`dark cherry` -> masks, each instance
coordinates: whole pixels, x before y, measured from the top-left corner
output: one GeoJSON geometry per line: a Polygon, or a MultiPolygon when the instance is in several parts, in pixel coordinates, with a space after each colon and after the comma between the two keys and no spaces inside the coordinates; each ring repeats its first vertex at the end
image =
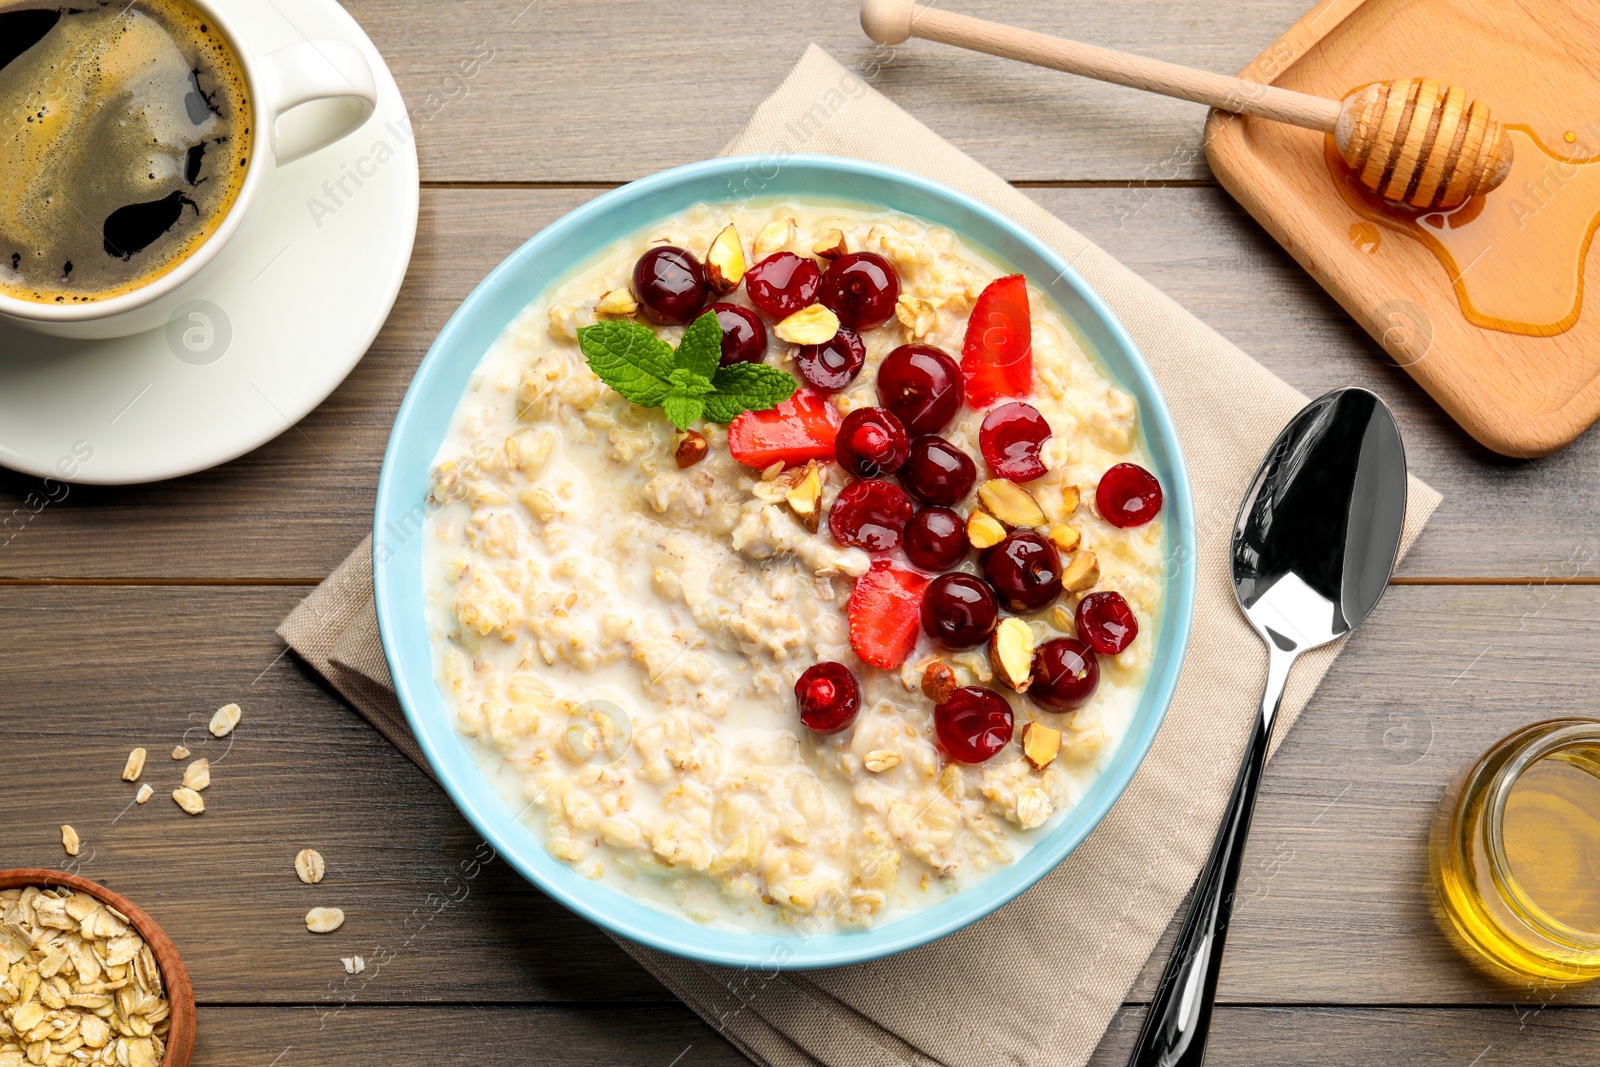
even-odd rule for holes
{"type": "Polygon", "coordinates": [[[923,570],[942,571],[952,567],[966,556],[968,545],[964,523],[959,514],[947,508],[934,506],[924,508],[916,512],[903,531],[904,548],[909,561],[923,570]]]}
{"type": "Polygon", "coordinates": [[[984,582],[971,574],[957,572],[942,575],[931,582],[925,590],[921,607],[922,629],[941,647],[954,651],[976,647],[989,639],[997,628],[999,617],[998,606],[994,594],[984,582]]]}
{"type": "Polygon", "coordinates": [[[1050,711],[1065,712],[1079,707],[1093,694],[1098,682],[1098,663],[1095,651],[1077,639],[1064,637],[1051,640],[1039,647],[1035,654],[1028,694],[1035,702],[1050,711]]]}
{"type": "Polygon", "coordinates": [[[1079,602],[1075,617],[1078,636],[1098,653],[1104,655],[1116,655],[1125,650],[1138,635],[1137,619],[1123,596],[1114,590],[1088,594],[1079,602]]]}
{"type": "Polygon", "coordinates": [[[870,552],[887,552],[899,547],[905,525],[913,515],[913,506],[908,496],[896,484],[881,480],[864,480],[850,483],[836,497],[829,512],[828,523],[830,531],[838,543],[850,547],[858,547],[870,552]]]}
{"type": "Polygon", "coordinates": [[[722,332],[720,365],[744,362],[754,363],[762,361],[767,351],[768,339],[766,327],[758,315],[748,308],[726,303],[717,303],[708,308],[715,313],[722,332]]]}
{"type": "Polygon", "coordinates": [[[822,280],[819,301],[835,313],[843,325],[862,331],[880,326],[893,316],[900,289],[898,278],[892,266],[880,256],[867,252],[848,253],[833,260],[822,280]]]}
{"type": "Polygon", "coordinates": [[[928,504],[951,506],[963,500],[971,490],[977,475],[976,465],[971,457],[944,439],[935,435],[922,435],[911,440],[907,462],[900,471],[901,481],[912,494],[928,504]]]}
{"type": "Polygon", "coordinates": [[[896,348],[885,357],[878,369],[877,390],[880,404],[898,415],[911,435],[936,434],[947,426],[959,411],[964,399],[964,381],[958,364],[951,356],[936,347],[920,344],[907,344],[896,348]]]}
{"type": "Polygon", "coordinates": [[[841,326],[833,338],[824,344],[801,346],[796,357],[797,368],[801,376],[818,391],[832,393],[844,389],[854,381],[865,363],[866,347],[858,332],[848,327],[841,326]]]}
{"type": "Polygon", "coordinates": [[[1062,569],[1059,554],[1055,546],[1037,534],[1018,529],[983,554],[982,565],[985,576],[998,595],[1001,603],[1010,611],[1017,614],[1026,614],[1039,610],[1059,596],[1062,590],[1062,569]]]}
{"type": "Polygon", "coordinates": [[[848,472],[860,478],[875,478],[895,473],[905,462],[910,448],[904,426],[894,414],[879,408],[862,408],[849,413],[842,422],[835,443],[837,461],[848,472]]]}
{"type": "Polygon", "coordinates": [[[761,310],[781,319],[815,302],[822,279],[821,271],[814,260],[785,250],[767,256],[746,271],[743,280],[748,298],[761,310]]]}
{"type": "Polygon", "coordinates": [[[848,667],[839,662],[823,661],[809,668],[801,674],[794,687],[802,723],[815,733],[830,734],[840,732],[853,722],[859,710],[861,697],[858,681],[848,667]]]}
{"type": "Polygon", "coordinates": [[[1049,424],[1037,409],[1025,402],[1010,402],[995,408],[984,419],[980,428],[980,449],[987,463],[997,476],[1019,483],[1031,481],[1046,473],[1046,468],[1040,457],[1042,447],[1052,434],[1049,424]]]}
{"type": "Polygon", "coordinates": [[[957,688],[946,701],[934,708],[935,732],[941,747],[952,759],[969,764],[982,763],[1002,750],[1012,739],[1014,719],[1010,705],[1004,697],[990,689],[976,686],[957,688]]]}
{"type": "Polygon", "coordinates": [[[647,250],[636,263],[633,275],[633,289],[645,316],[660,325],[673,326],[686,324],[694,319],[704,306],[708,290],[703,268],[697,259],[686,250],[673,246],[660,246],[647,250]]]}
{"type": "Polygon", "coordinates": [[[1106,520],[1116,526],[1126,528],[1148,523],[1160,512],[1163,502],[1163,494],[1159,483],[1151,473],[1136,464],[1122,463],[1109,468],[1101,477],[1096,493],[1096,501],[1099,512],[1106,520]]]}

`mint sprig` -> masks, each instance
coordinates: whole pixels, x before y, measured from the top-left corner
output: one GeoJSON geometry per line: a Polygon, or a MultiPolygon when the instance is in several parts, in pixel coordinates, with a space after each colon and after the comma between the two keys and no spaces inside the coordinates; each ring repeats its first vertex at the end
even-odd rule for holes
{"type": "Polygon", "coordinates": [[[578,330],[579,345],[591,369],[609,386],[634,404],[660,408],[677,429],[685,430],[703,417],[718,423],[729,423],[742,412],[766,410],[793,396],[798,384],[790,374],[765,364],[739,363],[721,367],[721,331],[715,312],[708,311],[689,324],[676,350],[641,323],[623,320],[607,320],[578,330]]]}

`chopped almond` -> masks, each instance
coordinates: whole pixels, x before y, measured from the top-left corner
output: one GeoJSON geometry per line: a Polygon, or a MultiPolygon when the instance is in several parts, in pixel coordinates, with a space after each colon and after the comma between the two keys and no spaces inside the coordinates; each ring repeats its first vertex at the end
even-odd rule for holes
{"type": "Polygon", "coordinates": [[[1078,508],[1080,501],[1080,489],[1074,485],[1066,485],[1062,491],[1063,515],[1073,514],[1078,508]]]}
{"type": "Polygon", "coordinates": [[[797,520],[810,532],[814,533],[818,530],[820,518],[820,500],[823,488],[822,471],[821,465],[815,460],[810,460],[793,484],[786,493],[786,501],[797,520]]]}
{"type": "Polygon", "coordinates": [[[1034,652],[1034,641],[1031,628],[1019,618],[1007,617],[1001,621],[991,640],[990,651],[991,666],[996,676],[1010,688],[1019,693],[1025,692],[1029,686],[1034,652]]]}
{"type": "Polygon", "coordinates": [[[812,248],[813,254],[821,258],[831,260],[846,254],[847,250],[846,238],[841,229],[834,228],[829,230],[820,238],[815,243],[812,248]]]}
{"type": "Polygon", "coordinates": [[[922,693],[936,704],[945,703],[958,687],[956,676],[952,668],[942,662],[934,662],[925,669],[921,683],[922,693]]]}
{"type": "Polygon", "coordinates": [[[1062,575],[1063,588],[1068,591],[1079,592],[1089,589],[1099,580],[1100,574],[1097,559],[1091,550],[1083,550],[1075,556],[1062,575]]]}
{"type": "Polygon", "coordinates": [[[746,270],[746,262],[739,234],[734,226],[730,224],[720,231],[709,246],[706,256],[706,272],[709,286],[718,293],[726,293],[737,287],[746,270]]]}
{"type": "Polygon", "coordinates": [[[1021,738],[1024,753],[1029,762],[1037,769],[1041,770],[1052,762],[1058,754],[1061,743],[1061,731],[1036,721],[1031,721],[1024,726],[1021,738]]]}
{"type": "Polygon", "coordinates": [[[675,460],[679,469],[687,469],[704,459],[708,452],[708,442],[702,434],[692,429],[683,433],[675,451],[675,460]]]}
{"type": "Polygon", "coordinates": [[[969,543],[976,549],[982,550],[1000,543],[1006,537],[1006,530],[994,517],[981,509],[975,509],[968,518],[966,527],[969,543]]]}
{"type": "Polygon", "coordinates": [[[810,305],[786,317],[774,326],[774,332],[780,339],[793,344],[802,345],[823,344],[833,339],[838,332],[840,323],[836,313],[819,303],[810,305]]]}
{"type": "Polygon", "coordinates": [[[1027,490],[1013,482],[1003,479],[993,479],[983,483],[978,490],[978,496],[985,509],[1002,523],[1011,528],[1028,528],[1042,525],[1046,520],[1044,513],[1035,499],[1027,490]]]}
{"type": "Polygon", "coordinates": [[[1079,531],[1064,524],[1055,524],[1050,527],[1046,537],[1063,553],[1072,553],[1077,551],[1081,544],[1081,535],[1079,531]]]}
{"type": "Polygon", "coordinates": [[[637,312],[637,302],[630,290],[625,287],[609,291],[602,295],[595,307],[596,315],[629,316],[637,312]]]}
{"type": "Polygon", "coordinates": [[[786,248],[794,241],[797,231],[796,219],[784,218],[769,223],[759,231],[755,239],[753,249],[754,257],[759,260],[772,253],[786,248]]]}

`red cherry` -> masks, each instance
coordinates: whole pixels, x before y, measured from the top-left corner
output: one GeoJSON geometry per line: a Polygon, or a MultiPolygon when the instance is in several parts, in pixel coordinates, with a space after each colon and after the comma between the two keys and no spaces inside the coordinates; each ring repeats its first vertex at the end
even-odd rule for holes
{"type": "Polygon", "coordinates": [[[850,483],[835,498],[828,516],[829,530],[839,544],[849,547],[858,547],[870,552],[889,552],[900,546],[905,525],[913,515],[913,506],[908,496],[896,484],[881,480],[865,480],[850,483]]]}
{"type": "Polygon", "coordinates": [[[814,260],[786,251],[780,251],[767,256],[746,271],[743,279],[748,298],[760,309],[777,318],[784,318],[814,302],[821,284],[821,272],[814,260]]]}
{"type": "Polygon", "coordinates": [[[647,250],[636,263],[633,274],[633,289],[645,316],[660,325],[673,326],[687,324],[697,316],[704,304],[708,290],[703,268],[693,255],[684,249],[672,246],[660,246],[647,250]]]}
{"type": "Polygon", "coordinates": [[[963,520],[958,513],[943,507],[926,507],[916,512],[903,531],[904,548],[908,559],[916,566],[928,571],[941,571],[951,568],[966,556],[968,544],[963,520]]]}
{"type": "Polygon", "coordinates": [[[901,481],[911,493],[927,503],[947,507],[959,503],[970,491],[976,479],[976,465],[970,457],[944,439],[934,435],[922,435],[910,441],[908,459],[900,474],[901,481]]]}
{"type": "Polygon", "coordinates": [[[1113,525],[1124,528],[1142,525],[1152,520],[1161,511],[1163,496],[1160,485],[1152,474],[1136,464],[1122,463],[1109,468],[1101,477],[1096,492],[1096,502],[1100,514],[1113,525]]]}
{"type": "Polygon", "coordinates": [[[1050,711],[1065,712],[1081,706],[1093,693],[1098,683],[1098,664],[1095,652],[1081,641],[1071,638],[1058,638],[1047,642],[1036,651],[1027,693],[1038,704],[1050,711]]]}
{"type": "Polygon", "coordinates": [[[921,622],[924,631],[941,647],[954,651],[976,647],[992,637],[998,625],[998,605],[993,593],[984,582],[971,574],[957,572],[942,575],[931,582],[925,590],[921,608],[921,622]]]}
{"type": "Polygon", "coordinates": [[[900,287],[898,278],[892,266],[880,256],[866,251],[840,256],[832,262],[823,278],[818,300],[836,314],[842,324],[863,332],[881,325],[893,317],[900,287]]]}
{"type": "Polygon", "coordinates": [[[1059,554],[1054,545],[1031,531],[1017,530],[1011,532],[1003,541],[984,552],[981,560],[985,577],[998,595],[1002,604],[1014,614],[1027,614],[1041,609],[1055,599],[1062,591],[1062,570],[1059,554]]]}
{"type": "Polygon", "coordinates": [[[980,449],[986,462],[998,476],[1019,483],[1031,481],[1045,475],[1046,468],[1040,457],[1043,444],[1053,435],[1048,422],[1036,408],[1026,402],[1011,402],[997,407],[984,418],[980,428],[980,449]]]}
{"type": "Polygon", "coordinates": [[[973,406],[981,409],[998,398],[1007,396],[1024,397],[1032,393],[1031,320],[1025,280],[1022,275],[1010,275],[991,282],[979,296],[968,322],[961,363],[968,397],[973,406]]]}
{"type": "Polygon", "coordinates": [[[1138,635],[1138,623],[1133,611],[1121,594],[1114,591],[1090,593],[1079,602],[1076,612],[1076,627],[1079,637],[1093,648],[1095,652],[1104,655],[1116,655],[1125,650],[1138,635]]]}
{"type": "Polygon", "coordinates": [[[873,478],[894,473],[903,465],[908,455],[909,445],[905,429],[898,418],[890,412],[877,408],[865,408],[852,411],[841,424],[835,443],[837,460],[846,471],[860,478],[873,478]]]}
{"type": "Polygon", "coordinates": [[[861,697],[858,681],[844,664],[825,660],[809,668],[801,674],[794,687],[802,723],[815,733],[830,734],[840,732],[853,722],[859,710],[861,697]]]}
{"type": "Polygon", "coordinates": [[[753,311],[742,306],[725,303],[715,303],[708,309],[716,314],[719,327],[722,331],[720,364],[724,366],[741,362],[757,363],[763,361],[768,345],[768,337],[765,325],[753,311]]]}
{"type": "Polygon", "coordinates": [[[897,347],[884,358],[878,369],[877,389],[880,405],[895,413],[913,436],[936,434],[950,423],[961,407],[964,396],[964,386],[958,365],[948,354],[931,345],[908,344],[897,347]]]}
{"type": "Polygon", "coordinates": [[[797,369],[802,377],[818,391],[832,393],[844,389],[854,381],[865,363],[866,347],[859,334],[852,328],[841,326],[831,340],[822,344],[801,346],[796,355],[797,369]]]}
{"type": "Polygon", "coordinates": [[[1003,696],[985,687],[969,686],[956,689],[945,702],[934,708],[935,731],[940,745],[952,759],[969,764],[982,763],[1003,749],[1012,739],[1014,719],[1010,705],[1003,696]]]}

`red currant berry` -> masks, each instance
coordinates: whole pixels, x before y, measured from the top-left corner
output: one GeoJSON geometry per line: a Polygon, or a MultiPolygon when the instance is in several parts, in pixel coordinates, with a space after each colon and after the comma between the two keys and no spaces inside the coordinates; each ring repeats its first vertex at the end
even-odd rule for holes
{"type": "Polygon", "coordinates": [[[833,261],[822,281],[819,301],[835,313],[843,325],[862,331],[880,326],[893,317],[900,289],[898,278],[892,266],[880,256],[866,251],[840,256],[833,261]]]}
{"type": "Polygon", "coordinates": [[[940,646],[953,652],[979,646],[993,635],[998,624],[998,605],[994,595],[984,582],[971,574],[957,572],[942,575],[931,582],[925,590],[921,608],[921,622],[924,631],[940,646]]]}
{"type": "Polygon", "coordinates": [[[901,481],[912,494],[929,504],[951,507],[964,499],[971,490],[976,478],[976,464],[968,455],[936,435],[922,435],[911,440],[907,462],[900,471],[901,481]]]}
{"type": "Polygon", "coordinates": [[[1104,655],[1116,655],[1125,650],[1138,635],[1138,623],[1133,611],[1121,594],[1114,591],[1090,593],[1079,602],[1076,612],[1076,627],[1078,636],[1098,653],[1104,655]]]}
{"type": "Polygon", "coordinates": [[[821,272],[814,260],[781,250],[766,257],[747,270],[743,279],[748,298],[760,309],[777,318],[786,317],[815,302],[821,282],[821,272]]]}
{"type": "Polygon", "coordinates": [[[707,284],[702,266],[689,251],[673,246],[660,246],[647,250],[636,263],[633,275],[633,289],[645,316],[660,325],[670,326],[685,325],[694,319],[703,307],[707,296],[707,284]]]}
{"type": "Polygon", "coordinates": [[[1038,704],[1050,711],[1065,712],[1081,706],[1093,694],[1098,682],[1098,663],[1095,651],[1081,641],[1071,638],[1058,638],[1047,642],[1036,651],[1027,693],[1038,704]]]}
{"type": "Polygon", "coordinates": [[[1096,493],[1096,501],[1099,512],[1106,520],[1116,526],[1126,528],[1148,523],[1160,512],[1163,502],[1162,490],[1154,476],[1142,467],[1131,463],[1121,463],[1110,468],[1101,476],[1096,493]]]}
{"type": "Polygon", "coordinates": [[[891,413],[879,408],[864,408],[853,411],[845,417],[836,438],[836,459],[846,471],[860,478],[875,478],[891,474],[900,469],[906,460],[909,448],[906,432],[899,419],[891,413]]]}
{"type": "Polygon", "coordinates": [[[821,734],[836,734],[851,725],[859,711],[861,696],[858,681],[848,667],[838,662],[824,661],[809,668],[801,674],[794,687],[802,723],[812,731],[821,734]]]}
{"type": "Polygon", "coordinates": [[[884,480],[865,480],[850,483],[836,497],[829,512],[828,523],[830,531],[839,544],[849,547],[858,547],[870,552],[889,552],[900,546],[904,528],[914,512],[910,498],[897,486],[884,480]]]}
{"type": "Polygon", "coordinates": [[[934,708],[935,732],[941,747],[952,759],[969,764],[982,763],[1002,750],[1013,739],[1014,719],[1010,704],[1003,696],[985,687],[969,686],[956,689],[945,702],[934,708]]]}
{"type": "Polygon", "coordinates": [[[985,576],[998,595],[1001,603],[1010,611],[1017,614],[1026,614],[1039,610],[1055,599],[1062,592],[1062,570],[1059,554],[1055,546],[1033,532],[1016,530],[983,554],[982,565],[985,576]]]}
{"type": "Polygon", "coordinates": [[[801,346],[796,357],[797,369],[802,377],[818,391],[832,393],[844,389],[854,381],[865,363],[866,347],[856,330],[841,326],[833,338],[822,344],[801,346]]]}
{"type": "Polygon", "coordinates": [[[722,331],[720,364],[724,366],[741,362],[757,363],[763,361],[768,345],[767,329],[759,316],[749,309],[742,306],[725,303],[716,303],[708,309],[716,314],[719,327],[722,331]]]}
{"type": "Polygon", "coordinates": [[[931,571],[941,571],[951,568],[966,556],[968,544],[963,520],[959,514],[945,507],[926,507],[916,512],[903,530],[904,548],[908,559],[917,567],[931,571]]]}
{"type": "Polygon", "coordinates": [[[878,369],[877,388],[880,405],[894,412],[913,436],[936,434],[950,423],[961,407],[964,397],[964,385],[958,364],[951,356],[936,347],[919,344],[908,344],[897,347],[885,357],[878,369]]]}
{"type": "Polygon", "coordinates": [[[1000,477],[1019,483],[1031,481],[1045,474],[1046,468],[1040,457],[1042,447],[1052,434],[1049,424],[1037,409],[1025,402],[1010,402],[995,408],[983,420],[980,430],[980,449],[987,464],[1000,477]]]}

